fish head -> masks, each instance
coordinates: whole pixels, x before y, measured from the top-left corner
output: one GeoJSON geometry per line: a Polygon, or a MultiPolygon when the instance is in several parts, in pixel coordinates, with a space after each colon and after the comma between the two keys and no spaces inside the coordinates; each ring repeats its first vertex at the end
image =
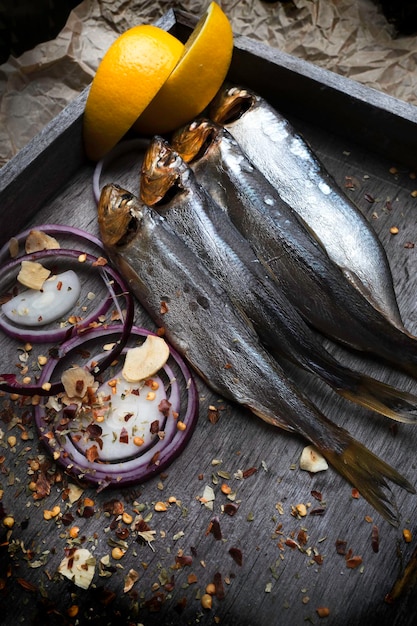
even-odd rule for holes
{"type": "Polygon", "coordinates": [[[192,164],[209,155],[215,148],[221,138],[223,129],[211,120],[205,118],[191,122],[178,130],[173,134],[171,142],[173,147],[186,163],[192,164]]]}
{"type": "Polygon", "coordinates": [[[223,125],[228,125],[239,119],[250,109],[256,105],[257,97],[254,93],[247,89],[234,86],[228,86],[218,92],[211,104],[209,113],[212,120],[218,124],[223,125]]]}
{"type": "Polygon", "coordinates": [[[155,136],[152,140],[145,154],[142,165],[140,179],[140,192],[141,200],[148,205],[152,206],[164,200],[170,190],[172,196],[175,188],[184,188],[184,179],[187,175],[188,168],[181,157],[166,140],[159,136],[155,136]]]}
{"type": "Polygon", "coordinates": [[[98,221],[101,238],[105,247],[110,248],[120,247],[130,242],[136,235],[140,228],[140,223],[143,217],[143,206],[136,196],[116,184],[107,184],[102,189],[98,205],[98,221]]]}

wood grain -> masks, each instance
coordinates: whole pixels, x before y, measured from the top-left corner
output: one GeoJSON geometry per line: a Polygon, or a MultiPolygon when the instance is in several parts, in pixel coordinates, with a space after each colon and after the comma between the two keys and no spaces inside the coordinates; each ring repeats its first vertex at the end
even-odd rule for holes
{"type": "MultiPolygon", "coordinates": [[[[4,397],[0,409],[0,458],[1,509],[17,520],[10,534],[3,528],[0,534],[0,623],[9,624],[223,624],[229,626],[328,624],[411,626],[416,620],[416,588],[410,590],[392,606],[383,601],[415,549],[417,509],[415,496],[394,490],[401,519],[398,529],[390,526],[362,499],[353,498],[351,487],[331,469],[313,476],[298,469],[298,460],[305,441],[276,430],[214,395],[199,379],[200,415],[191,443],[164,475],[136,488],[100,492],[87,487],[84,495],[95,500],[93,517],[82,517],[77,505],[63,501],[64,475],[45,499],[35,502],[28,487],[31,480],[30,461],[46,454],[38,442],[33,424],[24,426],[31,439],[22,441],[17,420],[27,419],[30,409],[4,397]],[[111,553],[111,543],[117,540],[116,528],[127,526],[105,511],[107,503],[116,497],[130,514],[140,510],[156,534],[151,546],[138,542],[135,532],[129,533],[127,554],[100,575],[98,565],[92,588],[84,592],[56,573],[69,541],[70,526],[79,525],[80,544],[93,552],[98,561],[111,553]],[[199,597],[218,574],[223,579],[224,599],[214,598],[212,610],[202,610],[199,597]],[[62,518],[44,521],[43,511],[56,505],[73,515],[73,522],[65,527],[62,518]],[[236,494],[237,514],[229,517],[223,506],[230,502],[219,488],[226,481],[236,494]],[[336,547],[341,540],[363,564],[351,570],[336,547]],[[213,486],[215,497],[212,511],[199,501],[206,485],[213,486]],[[140,576],[132,590],[124,593],[124,578],[132,567],[140,576]],[[191,566],[176,567],[176,557],[180,551],[193,557],[191,566]],[[217,540],[209,530],[212,517],[218,516],[222,538],[217,540]],[[220,420],[214,425],[207,419],[210,405],[219,407],[220,420]],[[166,512],[155,512],[154,503],[176,498],[166,512]],[[292,508],[301,503],[308,505],[308,516],[299,519],[292,508]],[[231,546],[241,550],[243,562],[240,567],[229,554],[231,546]],[[372,533],[374,525],[379,530],[379,551],[373,550],[372,533]],[[414,539],[409,544],[403,541],[402,528],[410,528],[414,539]],[[12,450],[6,440],[11,433],[19,439],[12,450]],[[328,607],[330,616],[320,619],[317,608],[328,607]],[[257,471],[244,479],[239,473],[254,467],[257,471]],[[78,606],[78,616],[70,617],[71,606],[78,606]]],[[[408,330],[417,333],[416,299],[417,279],[414,181],[410,168],[415,165],[416,109],[239,37],[229,79],[244,80],[285,109],[343,188],[347,177],[355,180],[355,189],[348,191],[378,232],[390,260],[401,311],[408,330]],[[393,225],[400,230],[394,237],[389,231],[393,225]]],[[[82,95],[0,173],[0,196],[3,218],[2,243],[24,226],[52,222],[78,226],[98,235],[91,183],[93,167],[83,158],[81,136],[82,95]]],[[[295,379],[324,412],[416,484],[416,429],[401,425],[394,429],[388,421],[342,400],[311,376],[294,372],[295,379]]],[[[417,383],[379,363],[333,348],[343,362],[416,393],[417,383]]],[[[168,13],[166,24],[184,37],[193,23],[190,17],[168,13]]],[[[136,164],[132,162],[119,177],[137,192],[136,164]]],[[[136,323],[153,328],[149,318],[138,305],[136,323]]],[[[3,355],[10,351],[9,340],[1,339],[3,355]]],[[[51,462],[51,476],[60,469],[51,462]]],[[[10,363],[3,357],[2,371],[10,363]]]]}

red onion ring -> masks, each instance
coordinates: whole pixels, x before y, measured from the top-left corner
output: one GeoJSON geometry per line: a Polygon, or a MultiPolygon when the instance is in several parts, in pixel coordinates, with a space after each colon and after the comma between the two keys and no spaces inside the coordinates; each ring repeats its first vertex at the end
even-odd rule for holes
{"type": "MultiPolygon", "coordinates": [[[[134,316],[134,306],[133,299],[127,286],[121,276],[109,265],[103,266],[99,265],[94,266],[98,258],[86,253],[75,250],[56,249],[37,252],[25,257],[31,260],[37,260],[41,258],[50,258],[66,256],[70,258],[78,259],[81,255],[85,257],[85,263],[89,263],[93,267],[97,267],[101,273],[108,274],[118,287],[119,295],[123,295],[126,303],[126,312],[119,339],[112,350],[94,369],[92,373],[97,376],[106,369],[121,352],[129,337],[130,330],[133,324],[134,316]]],[[[15,374],[0,374],[0,390],[23,395],[36,395],[46,396],[55,395],[63,390],[62,382],[51,383],[51,388],[46,389],[41,382],[35,385],[18,383],[15,374]]],[[[65,340],[57,350],[58,359],[67,354],[79,345],[80,335],[84,338],[96,329],[89,326],[97,319],[98,315],[97,310],[78,324],[57,332],[61,340],[65,340]]],[[[35,331],[41,333],[36,335],[23,332],[19,334],[19,339],[25,338],[26,341],[51,342],[51,335],[56,342],[56,337],[44,331],[35,331]]],[[[15,264],[23,260],[19,258],[11,262],[2,268],[2,273],[14,268],[15,264]]],[[[113,300],[118,307],[117,299],[108,280],[108,288],[110,292],[109,305],[113,300]]],[[[103,276],[105,283],[107,278],[103,276]]]]}
{"type": "MultiPolygon", "coordinates": [[[[133,485],[145,481],[164,470],[182,451],[190,438],[198,417],[198,396],[196,386],[190,371],[180,355],[170,346],[170,356],[163,370],[169,384],[166,392],[173,411],[179,413],[180,419],[186,426],[185,430],[178,430],[175,419],[170,416],[166,419],[163,439],[156,438],[154,444],[138,450],[135,456],[124,461],[108,462],[89,461],[72,439],[69,431],[60,431],[62,412],[57,413],[52,418],[43,402],[34,408],[36,426],[40,437],[59,464],[65,468],[66,472],[78,479],[97,485],[99,490],[109,486],[133,485]]],[[[50,379],[59,360],[47,364],[42,372],[41,383],[50,379]]],[[[118,332],[117,328],[108,328],[96,329],[90,336],[98,339],[118,332]]],[[[132,326],[131,335],[133,339],[150,335],[151,331],[132,326]]],[[[76,343],[80,345],[79,338],[76,343]]]]}
{"type": "MultiPolygon", "coordinates": [[[[59,329],[49,329],[23,328],[15,325],[6,319],[4,315],[0,312],[0,329],[8,335],[15,339],[35,343],[58,342],[66,340],[76,331],[87,327],[96,320],[108,310],[114,298],[110,295],[105,300],[82,320],[68,327],[59,329]]],[[[2,266],[0,270],[0,279],[9,272],[20,265],[22,261],[38,261],[45,258],[57,258],[61,259],[66,257],[75,258],[85,253],[77,252],[75,257],[74,250],[58,249],[46,250],[19,257],[2,266]]],[[[103,267],[93,265],[99,258],[89,256],[89,260],[94,259],[91,263],[91,268],[97,268],[107,288],[109,282],[106,276],[106,270],[107,266],[103,267]]]]}
{"type": "MultiPolygon", "coordinates": [[[[73,237],[82,241],[82,243],[88,242],[100,249],[102,253],[104,253],[103,244],[99,238],[81,229],[72,226],[57,224],[43,224],[31,227],[21,232],[13,238],[19,245],[26,240],[30,233],[34,230],[42,232],[50,236],[54,236],[58,235],[68,237],[68,236],[73,237]]],[[[10,244],[10,239],[0,249],[0,264],[6,262],[10,257],[10,252],[9,248],[10,244]]],[[[18,255],[19,257],[24,255],[26,253],[24,252],[18,255]]]]}

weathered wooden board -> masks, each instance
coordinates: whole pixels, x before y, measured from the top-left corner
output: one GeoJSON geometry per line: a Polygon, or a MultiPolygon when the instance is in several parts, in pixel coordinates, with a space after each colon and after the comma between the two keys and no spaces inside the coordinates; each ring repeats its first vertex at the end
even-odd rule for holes
{"type": "MultiPolygon", "coordinates": [[[[400,517],[399,528],[390,527],[363,499],[352,497],[351,487],[332,470],[312,476],[298,469],[298,459],[305,442],[269,427],[246,412],[224,402],[198,381],[201,414],[190,444],[164,475],[132,489],[96,493],[88,487],[82,496],[94,499],[93,517],[83,517],[77,505],[62,499],[67,477],[54,484],[48,497],[35,502],[29,489],[34,463],[44,454],[33,425],[24,423],[29,440],[21,440],[22,424],[30,414],[29,407],[3,397],[0,409],[0,491],[0,510],[16,518],[13,530],[0,530],[0,624],[224,624],[228,626],[263,626],[267,624],[370,624],[404,626],[416,624],[417,588],[411,589],[392,606],[383,601],[415,548],[415,539],[405,544],[402,534],[404,527],[417,534],[417,497],[395,490],[400,517]],[[152,545],[142,545],[131,530],[125,557],[99,573],[99,560],[109,555],[119,527],[128,527],[106,511],[106,503],[115,498],[121,501],[129,514],[140,511],[156,534],[152,545]],[[94,552],[98,563],[92,587],[86,592],[55,573],[71,541],[68,530],[79,526],[79,544],[94,552]],[[212,610],[202,610],[199,597],[218,574],[223,579],[224,599],[214,598],[212,610]],[[237,513],[230,517],[223,508],[229,501],[219,488],[224,481],[236,492],[237,513]],[[335,545],[341,540],[353,556],[362,556],[362,565],[350,570],[335,545]],[[61,516],[45,522],[43,512],[57,505],[62,513],[73,513],[73,522],[66,527],[61,516]],[[207,484],[215,491],[212,511],[199,500],[207,484]],[[132,590],[124,593],[124,579],[131,568],[140,574],[132,590]],[[302,503],[309,505],[307,517],[293,516],[293,506],[302,503]],[[244,562],[240,567],[228,553],[231,547],[240,548],[244,562]],[[220,419],[215,425],[207,419],[211,404],[219,408],[220,419]],[[222,539],[209,532],[214,515],[219,518],[222,539]],[[192,557],[192,565],[176,566],[178,551],[192,557]],[[175,498],[166,512],[155,512],[154,503],[175,498]],[[379,530],[379,551],[373,550],[372,533],[374,526],[379,530]],[[317,608],[329,607],[329,617],[319,618],[317,608]],[[18,437],[13,449],[7,442],[9,434],[18,437]],[[239,472],[257,469],[244,479],[239,472]],[[288,539],[296,540],[301,548],[292,548],[288,539]],[[77,616],[70,617],[73,606],[79,607],[77,616]]],[[[417,184],[410,172],[416,165],[417,109],[243,38],[237,38],[229,79],[250,85],[289,115],[342,186],[353,180],[354,188],[348,191],[374,225],[389,255],[402,315],[409,330],[417,333],[416,296],[416,199],[411,195],[417,184]],[[395,237],[389,231],[393,225],[400,230],[395,237]]],[[[94,167],[83,158],[81,135],[81,116],[86,96],[85,92],[0,172],[1,244],[26,225],[51,222],[74,225],[98,234],[91,182],[94,167]]],[[[301,386],[327,414],[415,483],[417,476],[415,428],[401,425],[395,430],[390,422],[345,402],[311,377],[294,373],[301,386]]],[[[336,353],[348,364],[416,393],[417,383],[370,360],[366,361],[338,349],[336,353]]],[[[195,22],[187,16],[170,12],[160,24],[185,38],[195,22]]],[[[138,307],[137,323],[153,328],[145,313],[138,307]]],[[[7,340],[2,339],[2,355],[7,354],[7,340]]],[[[57,466],[51,463],[50,476],[56,476],[57,466]]],[[[135,175],[128,174],[134,192],[135,175]]]]}

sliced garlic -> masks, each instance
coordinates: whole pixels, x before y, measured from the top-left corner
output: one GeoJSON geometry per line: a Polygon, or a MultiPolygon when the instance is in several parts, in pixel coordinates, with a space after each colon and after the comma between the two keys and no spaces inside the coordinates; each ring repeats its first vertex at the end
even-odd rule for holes
{"type": "Polygon", "coordinates": [[[83,548],[75,550],[70,556],[63,559],[60,564],[58,570],[61,574],[72,581],[77,586],[84,589],[88,589],[92,581],[95,571],[96,560],[89,550],[83,548]]]}
{"type": "Polygon", "coordinates": [[[25,242],[25,250],[28,255],[34,252],[50,249],[59,249],[60,246],[57,240],[49,235],[41,231],[37,230],[31,230],[25,242]]]}
{"type": "Polygon", "coordinates": [[[48,269],[44,268],[40,263],[31,261],[22,261],[20,271],[17,277],[18,282],[31,289],[38,290],[42,289],[44,283],[51,273],[48,269]]]}
{"type": "Polygon", "coordinates": [[[301,455],[299,463],[300,469],[314,473],[316,472],[323,471],[328,469],[328,465],[326,460],[314,446],[310,445],[304,448],[301,455]]]}
{"type": "Polygon", "coordinates": [[[169,348],[164,339],[154,335],[148,335],[146,339],[142,345],[131,349],[126,354],[125,361],[122,373],[124,379],[128,382],[137,382],[148,379],[160,370],[167,362],[169,355],[169,348]]]}
{"type": "MultiPolygon", "coordinates": [[[[81,285],[77,274],[70,269],[62,273],[43,280],[40,277],[38,286],[24,291],[7,302],[2,307],[3,314],[10,320],[23,326],[40,326],[48,324],[61,318],[74,307],[80,295],[81,285]]],[[[25,285],[29,282],[33,285],[33,273],[25,285]]]]}

